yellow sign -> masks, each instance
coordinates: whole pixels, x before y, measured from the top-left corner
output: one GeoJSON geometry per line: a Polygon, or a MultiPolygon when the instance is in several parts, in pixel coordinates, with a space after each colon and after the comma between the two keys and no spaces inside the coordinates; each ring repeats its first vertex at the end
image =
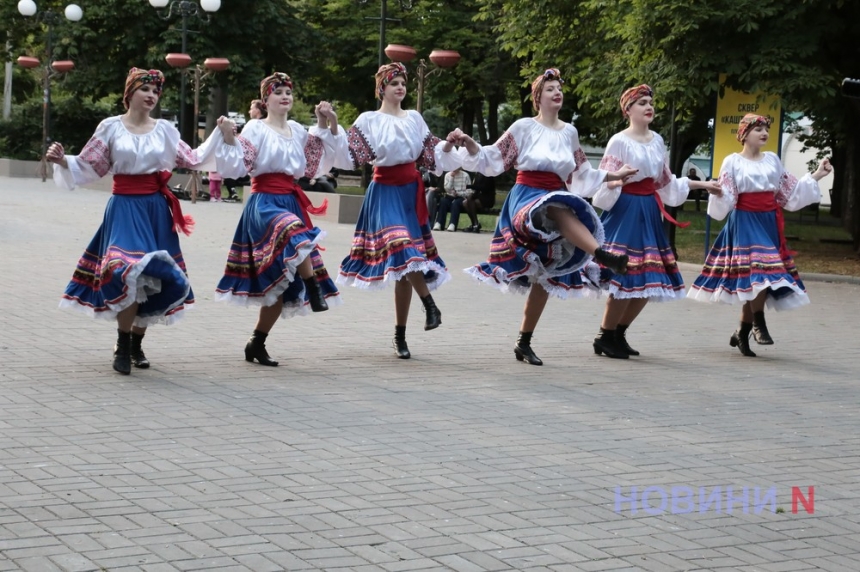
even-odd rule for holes
{"type": "Polygon", "coordinates": [[[742,146],[736,139],[739,121],[748,113],[754,113],[768,117],[771,121],[770,137],[763,151],[770,151],[780,154],[781,128],[781,106],[779,96],[766,96],[760,93],[751,94],[733,90],[725,85],[726,74],[721,74],[719,79],[722,93],[722,97],[718,97],[714,129],[714,137],[712,170],[711,177],[715,179],[719,177],[719,170],[725,157],[732,153],[741,151],[742,146]]]}

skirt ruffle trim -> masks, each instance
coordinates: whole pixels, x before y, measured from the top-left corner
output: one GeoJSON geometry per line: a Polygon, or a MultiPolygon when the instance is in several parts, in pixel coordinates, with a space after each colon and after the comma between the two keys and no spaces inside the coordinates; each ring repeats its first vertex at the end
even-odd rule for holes
{"type": "Polygon", "coordinates": [[[646,298],[654,302],[665,302],[674,301],[682,299],[686,296],[685,290],[682,286],[677,290],[655,287],[650,287],[639,290],[624,290],[614,283],[610,283],[608,290],[608,294],[616,299],[637,299],[646,298]]]}
{"type": "MultiPolygon", "coordinates": [[[[161,250],[148,253],[126,271],[124,282],[128,295],[120,302],[113,304],[105,302],[105,308],[98,311],[92,306],[84,303],[78,298],[70,297],[66,295],[60,300],[59,308],[72,310],[80,312],[92,318],[114,321],[119,313],[128,308],[135,303],[145,303],[149,297],[147,291],[152,294],[161,293],[162,280],[143,274],[145,267],[154,259],[159,259],[171,265],[181,273],[185,274],[167,251],[161,250]]],[[[175,324],[183,318],[184,310],[193,308],[193,302],[185,301],[192,290],[186,275],[185,291],[182,298],[165,309],[163,313],[157,315],[136,317],[132,325],[142,328],[161,323],[169,326],[175,324]]]]}
{"type": "Polygon", "coordinates": [[[776,311],[792,310],[810,304],[810,300],[806,292],[795,283],[782,279],[775,282],[757,283],[753,285],[751,292],[733,292],[723,288],[713,291],[709,291],[695,285],[691,287],[686,297],[692,300],[708,303],[717,303],[731,305],[741,305],[754,299],[764,290],[777,290],[783,288],[790,288],[793,292],[782,297],[766,296],[766,307],[776,311]]]}
{"type": "Polygon", "coordinates": [[[541,274],[540,269],[521,274],[516,278],[510,279],[507,272],[500,267],[494,268],[492,275],[488,275],[475,266],[464,269],[464,273],[481,283],[494,287],[501,292],[525,295],[529,293],[532,283],[538,283],[547,291],[550,296],[563,300],[588,298],[593,299],[600,299],[603,291],[595,284],[599,284],[599,267],[592,262],[582,271],[588,273],[583,278],[582,288],[566,288],[550,283],[551,276],[541,274]],[[529,282],[527,285],[518,280],[522,278],[528,278],[529,282]]]}
{"type": "Polygon", "coordinates": [[[346,275],[341,272],[335,281],[337,285],[350,286],[364,290],[385,290],[389,283],[401,280],[409,273],[418,272],[425,274],[430,271],[435,272],[435,278],[426,282],[428,289],[433,291],[452,279],[448,269],[433,261],[411,261],[402,269],[386,271],[381,279],[368,280],[358,275],[346,275]]]}

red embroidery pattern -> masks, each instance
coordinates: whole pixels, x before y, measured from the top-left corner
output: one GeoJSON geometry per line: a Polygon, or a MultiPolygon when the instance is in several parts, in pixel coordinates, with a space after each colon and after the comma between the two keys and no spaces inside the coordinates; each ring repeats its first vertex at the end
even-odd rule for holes
{"type": "Polygon", "coordinates": [[[733,177],[729,172],[722,172],[718,180],[720,184],[724,191],[727,190],[732,194],[732,203],[736,204],[739,192],[733,177]]]}
{"type": "Polygon", "coordinates": [[[180,140],[177,147],[176,166],[180,168],[191,168],[199,164],[200,160],[194,150],[191,149],[184,141],[180,140]]]}
{"type": "Polygon", "coordinates": [[[602,159],[599,167],[601,170],[610,171],[610,172],[619,170],[624,164],[621,158],[613,155],[605,155],[602,159]]]}
{"type": "Polygon", "coordinates": [[[441,139],[428,132],[428,133],[423,142],[423,146],[421,154],[416,161],[416,166],[424,166],[432,172],[436,170],[435,159],[435,147],[441,140],[441,139]]]}
{"type": "Polygon", "coordinates": [[[357,127],[353,126],[347,131],[347,136],[350,153],[352,157],[354,168],[358,169],[361,165],[369,163],[375,160],[376,156],[365,136],[357,127]]]}
{"type": "Polygon", "coordinates": [[[673,176],[669,168],[668,164],[664,164],[664,166],[660,178],[656,181],[656,185],[658,189],[662,189],[666,187],[671,183],[673,176]]]}
{"type": "Polygon", "coordinates": [[[236,138],[242,147],[243,151],[243,161],[246,171],[250,172],[254,167],[257,157],[257,148],[248,140],[240,135],[236,138]]]}
{"type": "Polygon", "coordinates": [[[582,164],[588,162],[587,156],[584,152],[580,146],[574,153],[574,158],[576,166],[573,172],[577,171],[582,164]]]}
{"type": "Polygon", "coordinates": [[[304,150],[306,161],[306,165],[305,176],[309,178],[314,178],[316,174],[323,156],[324,150],[323,142],[320,138],[313,135],[309,135],[304,150]]]}
{"type": "Polygon", "coordinates": [[[798,180],[795,176],[788,172],[783,172],[780,179],[776,196],[776,201],[782,208],[786,205],[791,195],[798,183],[798,180]]]}
{"type": "Polygon", "coordinates": [[[90,165],[99,177],[103,177],[109,172],[111,165],[110,150],[106,143],[100,139],[93,137],[86,144],[78,156],[78,159],[90,165]]]}
{"type": "Polygon", "coordinates": [[[494,145],[500,149],[505,171],[513,168],[518,157],[518,150],[515,139],[512,134],[508,132],[499,139],[494,145]]]}

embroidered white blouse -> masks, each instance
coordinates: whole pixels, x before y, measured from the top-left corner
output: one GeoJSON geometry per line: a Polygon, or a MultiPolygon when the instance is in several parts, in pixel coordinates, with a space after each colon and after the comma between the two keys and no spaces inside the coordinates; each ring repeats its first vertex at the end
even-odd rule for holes
{"type": "MultiPolygon", "coordinates": [[[[650,178],[656,181],[657,191],[663,203],[668,206],[678,206],[684,203],[689,193],[689,180],[685,177],[677,177],[671,173],[668,163],[668,156],[663,139],[658,133],[653,132],[653,138],[647,143],[639,142],[622,133],[616,133],[608,142],[600,167],[610,171],[619,170],[625,163],[639,171],[628,179],[627,183],[637,182],[650,178]]],[[[593,196],[593,205],[604,210],[609,210],[614,206],[621,194],[621,186],[611,187],[604,183],[593,196]]]]}
{"type": "Polygon", "coordinates": [[[477,155],[469,155],[468,150],[464,147],[459,150],[465,170],[483,173],[486,176],[496,176],[512,168],[522,171],[538,171],[555,173],[576,194],[591,196],[608,175],[606,170],[592,168],[579,142],[577,130],[572,124],[566,123],[562,129],[552,129],[541,124],[533,118],[523,118],[516,121],[492,146],[482,146],[477,155]]]}
{"type": "Polygon", "coordinates": [[[817,181],[808,172],[799,180],[793,175],[785,170],[778,156],[771,152],[764,152],[761,160],[755,161],[748,159],[737,153],[733,153],[724,159],[720,172],[719,182],[723,191],[722,196],[710,195],[707,213],[716,220],[723,220],[735,207],[740,193],[767,192],[776,193],[776,203],[786,210],[793,211],[799,210],[811,204],[820,202],[820,188],[817,181]]]}
{"type": "Polygon", "coordinates": [[[460,159],[455,150],[444,152],[445,141],[438,138],[431,133],[422,116],[416,110],[409,110],[401,117],[374,111],[362,113],[348,131],[345,143],[339,145],[334,167],[344,169],[356,169],[364,164],[387,167],[415,162],[417,167],[423,166],[436,175],[453,170],[460,166],[460,159]]]}
{"type": "Polygon", "coordinates": [[[337,146],[346,140],[343,131],[339,129],[338,135],[333,135],[328,128],[311,127],[310,133],[297,121],[287,120],[292,132],[291,138],[283,135],[274,130],[261,120],[251,120],[245,124],[241,134],[237,138],[243,150],[243,154],[237,163],[235,155],[218,155],[217,160],[218,172],[228,178],[237,178],[247,175],[256,176],[268,173],[281,173],[290,175],[297,179],[301,177],[315,178],[329,172],[333,165],[337,146]]]}
{"type": "Polygon", "coordinates": [[[109,173],[132,175],[150,174],[160,171],[171,171],[176,167],[203,171],[215,170],[215,154],[222,154],[241,161],[242,150],[239,145],[228,146],[217,128],[197,150],[193,150],[181,140],[178,130],[167,120],[159,120],[150,132],[143,134],[132,134],[123,124],[120,115],[103,120],[79,155],[66,155],[68,169],[54,163],[53,178],[58,186],[70,189],[95,181],[109,173]]]}

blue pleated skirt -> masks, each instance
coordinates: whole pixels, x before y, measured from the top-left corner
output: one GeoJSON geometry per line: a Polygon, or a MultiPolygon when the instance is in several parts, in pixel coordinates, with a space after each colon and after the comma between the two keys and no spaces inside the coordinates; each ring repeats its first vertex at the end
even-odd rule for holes
{"type": "Polygon", "coordinates": [[[486,262],[464,269],[468,274],[483,283],[494,286],[505,292],[527,293],[534,282],[541,284],[550,295],[563,299],[588,296],[599,297],[600,268],[592,261],[592,257],[563,238],[545,212],[550,205],[568,208],[586,227],[600,246],[604,239],[603,226],[593,208],[583,199],[567,191],[553,191],[516,184],[509,193],[502,207],[490,247],[490,253],[486,262]]]}
{"type": "Polygon", "coordinates": [[[702,271],[691,287],[687,297],[699,301],[732,304],[742,304],[755,298],[763,291],[767,291],[766,305],[775,310],[791,309],[808,304],[809,299],[793,259],[790,255],[783,258],[779,251],[779,239],[775,212],[753,212],[733,210],[708,255],[702,271]]]}
{"type": "Polygon", "coordinates": [[[300,216],[301,210],[295,195],[254,192],[246,202],[231,245],[224,274],[216,289],[216,299],[244,306],[273,306],[283,293],[282,318],[310,314],[308,293],[298,273],[298,266],[310,256],[315,278],[329,306],[333,307],[341,304],[339,293],[328,273],[319,252],[319,243],[326,234],[316,226],[308,228],[300,216]]]}
{"type": "Polygon", "coordinates": [[[73,276],[62,297],[60,307],[80,310],[94,317],[114,320],[119,312],[136,302],[139,304],[134,326],[143,327],[158,323],[172,324],[182,316],[183,312],[194,300],[178,238],[166,199],[160,192],[144,195],[112,195],[106,206],[103,221],[79,261],[73,276]]]}

